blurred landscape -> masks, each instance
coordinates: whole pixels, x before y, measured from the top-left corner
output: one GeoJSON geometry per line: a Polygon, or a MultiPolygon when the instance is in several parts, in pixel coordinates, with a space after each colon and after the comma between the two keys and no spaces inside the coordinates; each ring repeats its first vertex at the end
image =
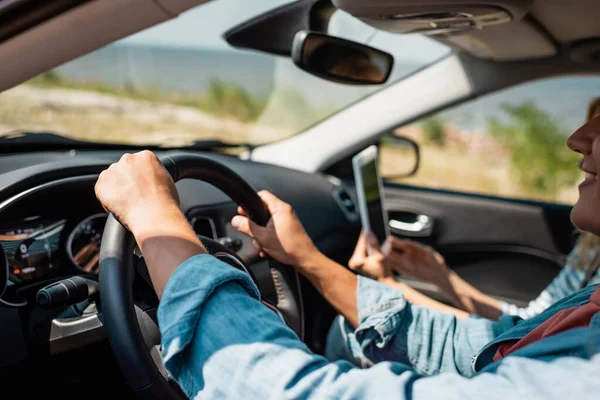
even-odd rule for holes
{"type": "MultiPolygon", "coordinates": [[[[288,58],[238,50],[183,48],[117,43],[98,50],[40,75],[25,84],[4,92],[0,97],[0,134],[19,129],[53,131],[72,138],[92,141],[181,146],[204,140],[220,140],[226,142],[260,144],[284,139],[305,129],[353,102],[368,95],[381,87],[355,87],[323,81],[300,70],[288,58]]],[[[398,64],[394,72],[396,78],[417,68],[412,64],[398,64]]]]}
{"type": "Polygon", "coordinates": [[[292,88],[273,88],[273,61],[260,56],[219,51],[158,48],[132,45],[111,45],[41,75],[24,84],[3,93],[0,97],[0,132],[22,129],[33,131],[52,131],[76,139],[103,142],[183,146],[199,141],[215,139],[233,143],[251,142],[258,144],[288,137],[304,127],[305,123],[322,118],[333,111],[325,104],[308,102],[300,93],[292,88]],[[264,119],[267,109],[270,115],[288,117],[264,119]]]}
{"type": "MultiPolygon", "coordinates": [[[[396,129],[393,134],[410,138],[421,145],[421,164],[416,176],[394,180],[400,183],[513,198],[530,199],[568,204],[574,204],[578,195],[577,186],[583,177],[578,167],[579,156],[569,150],[565,143],[568,132],[548,114],[536,107],[533,101],[529,100],[515,106],[506,104],[503,108],[508,116],[508,122],[501,122],[495,118],[489,118],[487,130],[475,131],[465,130],[438,116],[411,125],[396,129]]],[[[402,151],[392,146],[381,146],[382,175],[398,170],[395,160],[402,159],[402,151]]]]}
{"type": "MultiPolygon", "coordinates": [[[[166,95],[154,90],[141,90],[115,87],[102,83],[92,82],[78,83],[64,79],[55,73],[49,73],[40,76],[27,83],[3,93],[0,97],[0,130],[7,132],[22,129],[34,131],[55,132],[75,139],[98,142],[176,146],[189,145],[199,140],[221,139],[227,142],[245,142],[249,140],[254,127],[251,115],[256,104],[246,99],[232,88],[216,82],[211,93],[205,96],[179,95],[166,95]]],[[[287,132],[264,128],[265,142],[270,137],[286,136],[287,132]]]]}
{"type": "MultiPolygon", "coordinates": [[[[53,132],[79,140],[147,145],[184,146],[203,140],[220,140],[224,142],[262,144],[290,137],[375,91],[381,87],[352,87],[324,81],[297,69],[289,59],[248,52],[207,49],[165,48],[142,45],[114,44],[52,70],[0,95],[0,134],[16,134],[19,130],[53,132]]],[[[421,145],[421,167],[415,176],[397,181],[422,186],[520,198],[528,198],[572,204],[577,196],[576,185],[580,175],[576,165],[577,159],[565,146],[566,137],[583,122],[588,101],[600,93],[600,81],[574,77],[546,81],[505,90],[464,104],[417,123],[397,129],[394,134],[409,136],[421,145]],[[565,102],[566,97],[578,100],[565,102]]],[[[406,161],[398,150],[389,146],[382,146],[382,172],[393,171],[406,161]]],[[[396,80],[415,69],[415,65],[398,63],[391,81],[396,80]]]]}

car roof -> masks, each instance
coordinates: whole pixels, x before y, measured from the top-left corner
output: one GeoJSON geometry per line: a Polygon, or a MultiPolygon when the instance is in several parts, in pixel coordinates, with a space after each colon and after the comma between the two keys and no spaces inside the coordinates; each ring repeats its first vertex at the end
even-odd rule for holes
{"type": "MultiPolygon", "coordinates": [[[[600,65],[597,61],[600,47],[595,37],[600,37],[600,26],[595,20],[600,14],[600,1],[592,0],[401,0],[331,0],[334,4],[368,23],[384,28],[380,23],[363,15],[365,11],[350,6],[358,4],[374,15],[401,13],[410,6],[412,11],[430,11],[433,3],[438,11],[457,4],[486,5],[507,11],[511,17],[510,22],[452,35],[439,35],[432,38],[449,44],[461,53],[486,62],[480,65],[489,71],[492,63],[496,75],[502,73],[502,64],[507,64],[511,74],[518,74],[521,66],[514,67],[515,63],[532,64],[527,77],[512,79],[508,84],[525,79],[534,79],[537,70],[541,76],[566,73],[598,73],[600,65]]],[[[181,13],[207,0],[73,0],[57,2],[42,2],[30,0],[0,0],[0,57],[3,61],[3,73],[0,77],[0,91],[5,90],[52,68],[144,29],[176,17],[181,13]],[[34,3],[61,3],[64,7],[60,9],[48,9],[46,14],[33,7],[34,3]],[[31,19],[33,11],[37,18],[31,19]]],[[[321,3],[326,0],[300,0],[301,3],[321,3]]],[[[479,94],[481,85],[475,85],[475,94],[479,94]]],[[[487,85],[481,93],[491,89],[487,85]]]]}

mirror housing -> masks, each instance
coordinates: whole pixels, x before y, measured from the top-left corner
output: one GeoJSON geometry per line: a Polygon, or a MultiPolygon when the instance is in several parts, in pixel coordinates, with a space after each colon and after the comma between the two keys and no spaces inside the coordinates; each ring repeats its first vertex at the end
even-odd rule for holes
{"type": "Polygon", "coordinates": [[[392,54],[355,42],[321,33],[303,30],[296,33],[292,46],[292,59],[297,66],[305,71],[321,78],[340,83],[355,85],[372,85],[385,83],[389,77],[393,68],[394,60],[392,54]]]}
{"type": "Polygon", "coordinates": [[[414,175],[418,170],[420,163],[420,150],[418,144],[414,141],[404,136],[398,136],[392,133],[389,133],[382,136],[379,143],[379,173],[383,179],[396,179],[409,177],[414,175]]]}

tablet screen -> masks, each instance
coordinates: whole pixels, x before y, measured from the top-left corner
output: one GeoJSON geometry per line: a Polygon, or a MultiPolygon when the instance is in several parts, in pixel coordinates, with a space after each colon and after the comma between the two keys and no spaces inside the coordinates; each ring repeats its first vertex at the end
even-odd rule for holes
{"type": "Polygon", "coordinates": [[[370,231],[375,234],[380,244],[383,244],[387,236],[386,218],[382,203],[380,188],[380,178],[378,174],[376,152],[369,157],[358,155],[359,159],[355,165],[355,169],[360,170],[360,178],[356,177],[357,187],[357,191],[362,192],[358,194],[360,202],[361,215],[363,223],[363,228],[370,231]],[[365,209],[367,215],[363,215],[365,209]]]}

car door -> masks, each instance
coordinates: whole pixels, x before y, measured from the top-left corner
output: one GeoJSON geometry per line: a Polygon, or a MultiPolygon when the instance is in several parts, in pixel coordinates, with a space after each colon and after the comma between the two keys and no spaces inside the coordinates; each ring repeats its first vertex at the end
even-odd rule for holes
{"type": "MultiPolygon", "coordinates": [[[[600,93],[600,78],[596,76],[574,77],[567,76],[541,80],[509,88],[453,107],[396,129],[380,138],[380,172],[384,179],[384,197],[392,234],[402,238],[409,238],[432,246],[444,256],[448,265],[466,280],[484,292],[502,300],[522,305],[535,298],[560,271],[576,240],[577,233],[570,221],[570,211],[577,198],[577,184],[582,178],[577,166],[580,157],[568,150],[565,143],[567,136],[584,123],[589,102],[600,93]],[[407,170],[406,154],[393,146],[392,136],[408,137],[420,145],[420,165],[415,175],[408,178],[399,177],[395,170],[407,170]]],[[[412,286],[440,300],[445,300],[437,286],[406,277],[402,277],[412,286]]],[[[331,169],[332,173],[351,179],[346,160],[331,169]]]]}
{"type": "MultiPolygon", "coordinates": [[[[522,306],[539,294],[559,272],[574,241],[573,227],[569,219],[571,206],[532,201],[516,201],[488,196],[481,196],[449,191],[433,190],[386,182],[384,191],[391,232],[395,236],[419,241],[435,248],[443,255],[448,265],[467,281],[482,291],[499,299],[522,306]]],[[[439,300],[446,300],[437,286],[409,278],[402,278],[410,285],[439,300]]]]}

